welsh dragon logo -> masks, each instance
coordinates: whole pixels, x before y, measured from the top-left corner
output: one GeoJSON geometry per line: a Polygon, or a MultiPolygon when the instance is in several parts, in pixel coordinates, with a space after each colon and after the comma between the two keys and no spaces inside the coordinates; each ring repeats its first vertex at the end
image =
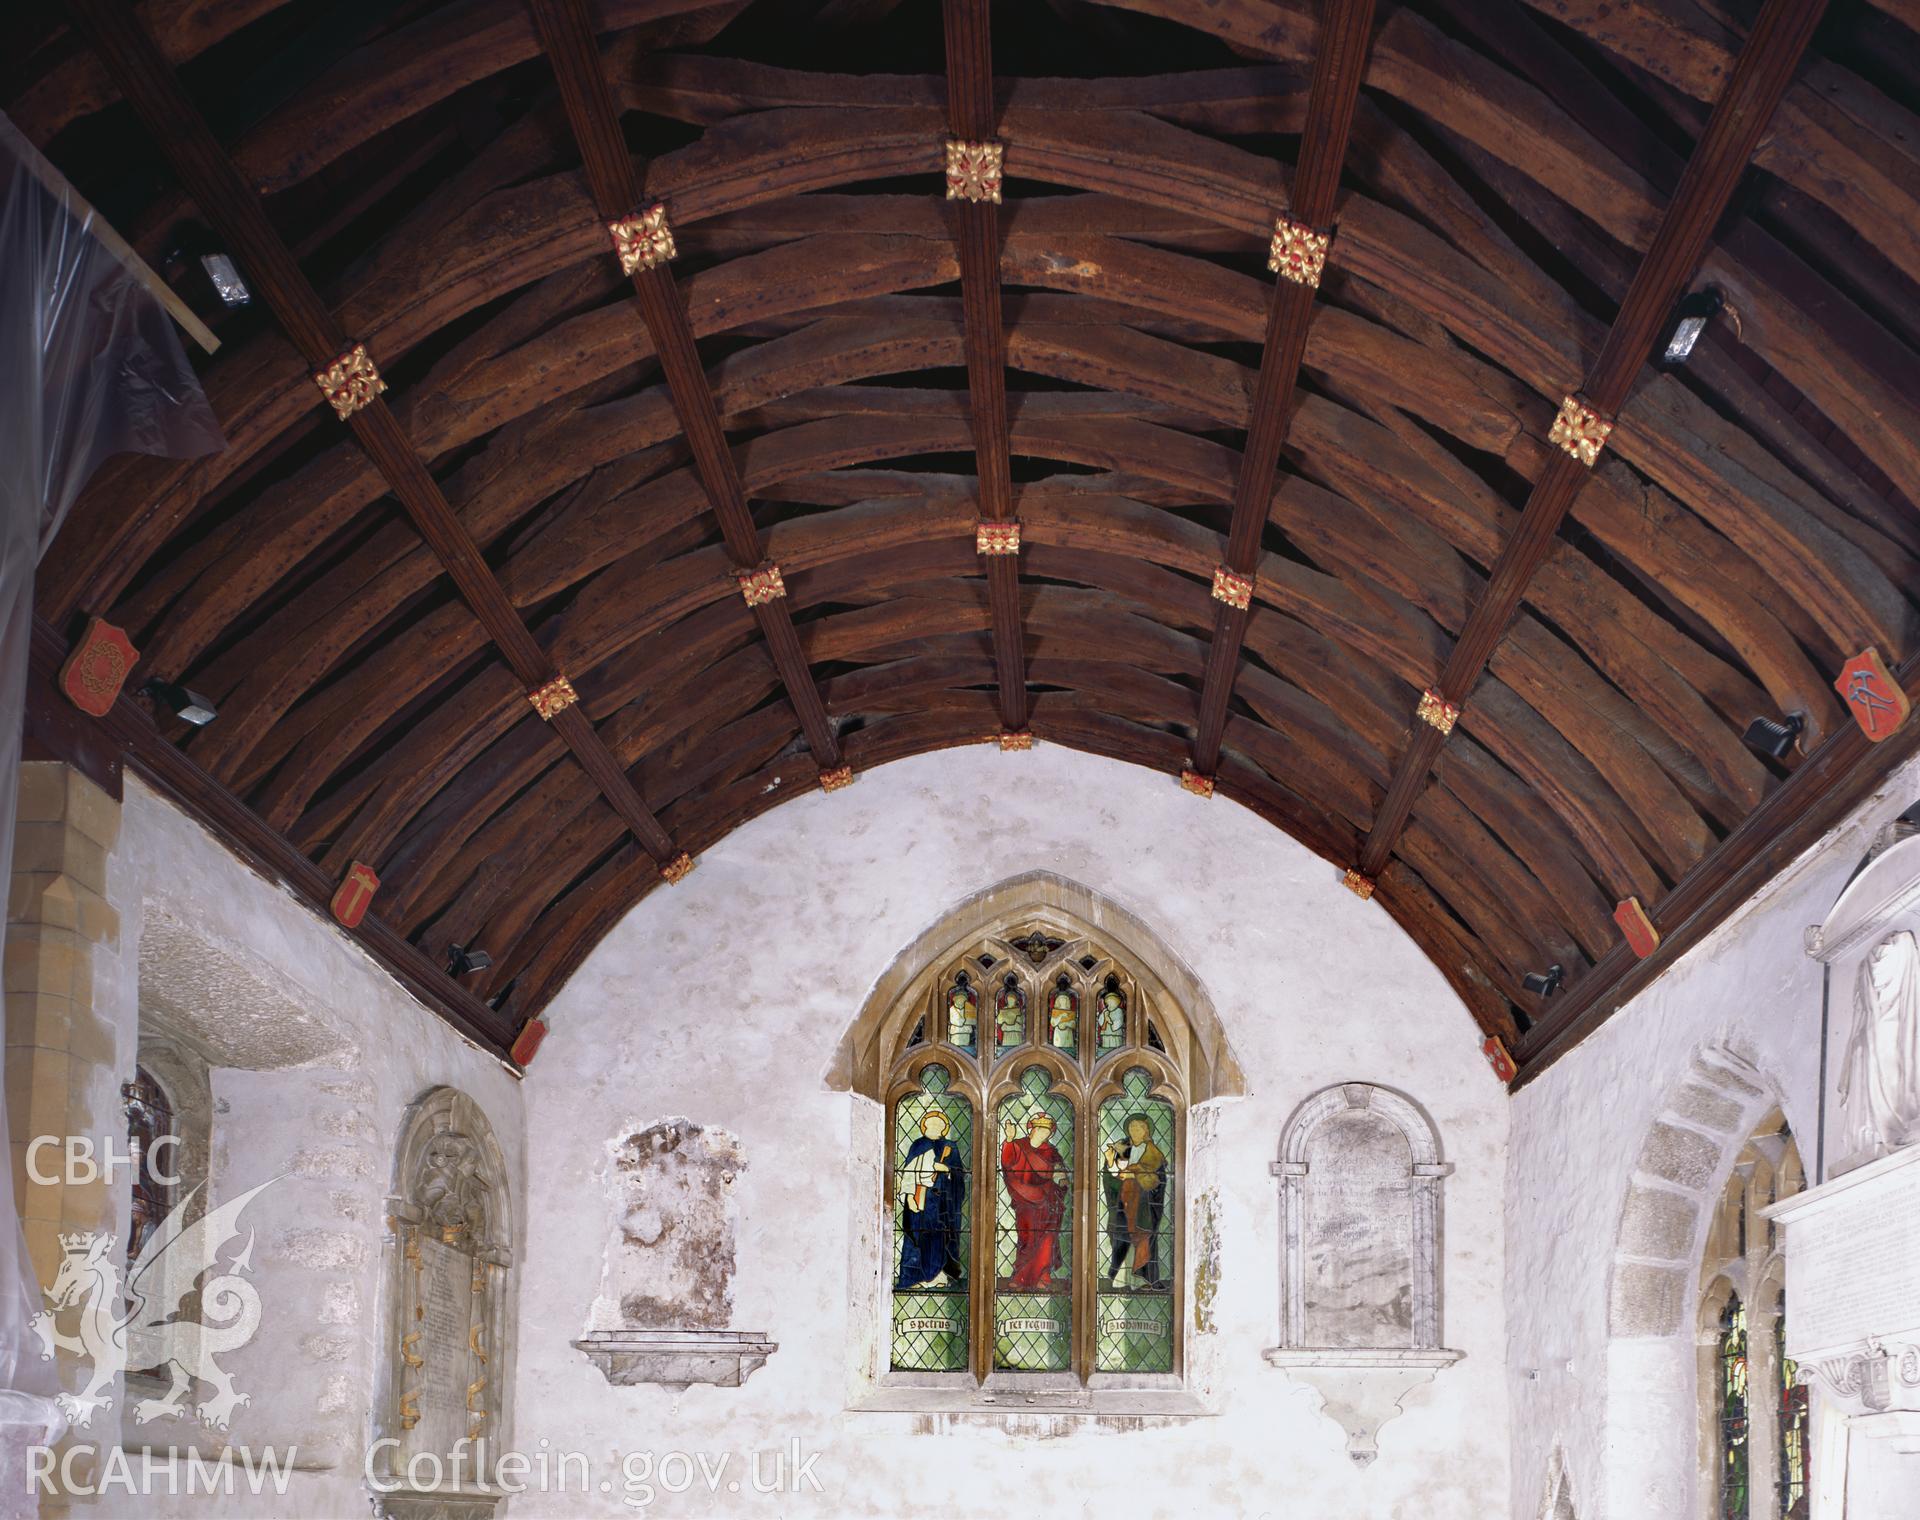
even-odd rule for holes
{"type": "Polygon", "coordinates": [[[195,1414],[215,1428],[226,1429],[235,1408],[251,1400],[234,1389],[232,1377],[215,1358],[245,1345],[257,1331],[261,1317],[260,1295],[246,1276],[252,1271],[253,1231],[248,1229],[245,1246],[223,1264],[221,1254],[240,1237],[239,1219],[247,1204],[279,1178],[272,1178],[187,1225],[184,1221],[198,1186],[155,1228],[134,1264],[124,1294],[111,1231],[61,1235],[64,1258],[46,1297],[51,1307],[38,1313],[30,1324],[48,1360],[58,1347],[90,1359],[93,1371],[87,1386],[78,1394],[60,1393],[57,1402],[75,1427],[89,1427],[95,1410],[112,1408],[111,1384],[128,1366],[130,1331],[142,1332],[140,1356],[145,1363],[151,1346],[160,1348],[149,1365],[165,1368],[172,1382],[165,1398],[139,1400],[132,1411],[136,1424],[184,1413],[184,1400],[195,1379],[212,1387],[214,1396],[193,1406],[195,1414]],[[78,1333],[70,1336],[58,1329],[57,1316],[77,1309],[78,1333]],[[177,1285],[174,1303],[154,1302],[171,1278],[177,1285]],[[185,1317],[188,1299],[198,1298],[197,1316],[185,1317]],[[162,1269],[164,1263],[185,1264],[179,1275],[162,1269]],[[124,1295],[126,1311],[117,1312],[124,1295]]]}

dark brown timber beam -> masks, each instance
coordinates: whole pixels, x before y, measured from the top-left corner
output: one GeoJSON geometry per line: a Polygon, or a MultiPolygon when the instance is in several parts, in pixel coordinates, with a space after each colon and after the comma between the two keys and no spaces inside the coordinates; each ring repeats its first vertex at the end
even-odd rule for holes
{"type": "Polygon", "coordinates": [[[639,184],[601,64],[586,0],[527,0],[533,20],[556,77],[562,102],[579,148],[593,197],[612,238],[610,247],[631,279],[635,302],[651,336],[670,397],[731,561],[822,775],[840,770],[842,762],[836,733],[802,651],[778,568],[764,563],[765,555],[696,345],[684,301],[668,266],[674,252],[667,206],[642,204],[639,184]]]}
{"type": "Polygon", "coordinates": [[[976,548],[985,562],[1001,719],[1005,730],[1019,732],[1028,728],[1029,711],[1020,602],[1018,530],[1012,497],[1006,392],[1007,348],[1001,308],[999,215],[1002,147],[995,139],[989,11],[987,0],[944,0],[949,130],[947,200],[959,256],[971,419],[975,445],[980,517],[985,525],[976,534],[976,548]]]}
{"type": "MultiPolygon", "coordinates": [[[[1458,712],[1505,633],[1536,569],[1550,551],[1561,521],[1590,473],[1634,381],[1694,272],[1773,111],[1784,93],[1825,9],[1826,0],[1769,0],[1753,27],[1579,394],[1567,398],[1553,431],[1551,457],[1530,492],[1521,520],[1506,542],[1433,690],[1428,693],[1358,862],[1361,876],[1374,879],[1388,861],[1458,712]]],[[[1604,960],[1586,979],[1603,983],[1604,960]]]]}
{"type": "MultiPolygon", "coordinates": [[[[59,690],[58,675],[69,651],[64,640],[43,619],[34,619],[26,707],[27,757],[48,756],[69,762],[98,781],[121,760],[213,832],[256,871],[282,883],[331,922],[329,903],[339,884],[235,795],[157,730],[151,717],[132,697],[121,695],[103,719],[83,715],[59,690]]],[[[505,1059],[520,1022],[490,1007],[375,912],[369,911],[352,934],[356,942],[412,995],[464,1037],[496,1056],[505,1059]]]]}
{"type": "Polygon", "coordinates": [[[169,159],[187,190],[248,272],[338,414],[344,419],[544,718],[549,720],[635,838],[664,866],[675,857],[672,843],[573,697],[572,689],[528,630],[387,403],[372,359],[344,331],[272,226],[256,192],[245,183],[130,8],[113,0],[69,0],[74,20],[169,159]]]}
{"type": "Polygon", "coordinates": [[[1236,483],[1225,560],[1214,577],[1215,624],[1199,702],[1192,767],[1206,777],[1216,772],[1229,701],[1238,673],[1254,588],[1253,584],[1281,452],[1287,436],[1318,285],[1331,238],[1334,204],[1366,60],[1374,0],[1330,0],[1321,27],[1307,106],[1306,123],[1287,213],[1276,220],[1270,266],[1276,274],[1244,453],[1236,483]]]}
{"type": "MultiPolygon", "coordinates": [[[[1639,959],[1624,942],[1614,946],[1581,981],[1549,1005],[1520,1041],[1517,1086],[1532,1080],[1640,992],[1730,916],[1791,861],[1845,819],[1901,763],[1920,750],[1920,719],[1917,715],[1879,743],[1870,742],[1855,722],[1838,727],[1708,855],[1682,876],[1648,914],[1661,939],[1651,954],[1639,959]]],[[[1920,707],[1920,655],[1893,673],[1911,701],[1920,707]]]]}

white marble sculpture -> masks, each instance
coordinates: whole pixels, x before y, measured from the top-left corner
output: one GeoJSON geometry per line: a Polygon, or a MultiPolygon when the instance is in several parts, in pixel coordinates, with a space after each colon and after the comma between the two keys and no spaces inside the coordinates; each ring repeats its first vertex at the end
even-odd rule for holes
{"type": "Polygon", "coordinates": [[[1852,1023],[1836,1086],[1842,1130],[1842,1150],[1868,1159],[1920,1141],[1920,945],[1911,931],[1901,930],[1881,941],[1862,961],[1856,979],[1852,1023]]]}

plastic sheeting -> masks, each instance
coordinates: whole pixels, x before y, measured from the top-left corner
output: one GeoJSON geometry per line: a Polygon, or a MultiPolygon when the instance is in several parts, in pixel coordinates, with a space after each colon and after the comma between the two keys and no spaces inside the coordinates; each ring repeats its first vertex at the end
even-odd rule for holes
{"type": "MultiPolygon", "coordinates": [[[[224,448],[224,440],[173,326],[158,299],[91,230],[96,216],[65,188],[11,123],[0,115],[0,863],[12,860],[36,567],[80,490],[104,458],[123,451],[186,459],[224,448]]],[[[13,1200],[12,1167],[0,1169],[0,1422],[19,1422],[53,1390],[53,1371],[28,1323],[42,1305],[13,1200]]]]}

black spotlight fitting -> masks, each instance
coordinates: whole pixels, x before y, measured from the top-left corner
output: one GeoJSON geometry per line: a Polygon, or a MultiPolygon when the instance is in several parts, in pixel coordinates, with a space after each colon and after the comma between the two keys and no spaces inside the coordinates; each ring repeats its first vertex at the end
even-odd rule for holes
{"type": "Polygon", "coordinates": [[[197,727],[203,727],[213,721],[217,714],[216,707],[210,699],[182,685],[157,678],[147,680],[140,691],[185,722],[197,727]]]}
{"type": "Polygon", "coordinates": [[[1689,294],[1678,305],[1674,327],[1662,354],[1662,365],[1678,368],[1687,362],[1712,318],[1723,309],[1724,299],[1718,290],[1709,287],[1689,294]]]}
{"type": "Polygon", "coordinates": [[[1805,725],[1805,717],[1797,712],[1786,715],[1784,722],[1758,716],[1750,722],[1743,735],[1744,742],[1753,749],[1776,760],[1783,760],[1794,748],[1805,725]]]}
{"type": "Polygon", "coordinates": [[[487,969],[493,964],[490,954],[481,949],[464,947],[456,944],[448,947],[448,973],[457,976],[487,969]]]}
{"type": "Polygon", "coordinates": [[[1526,990],[1543,998],[1550,997],[1561,985],[1565,972],[1561,964],[1553,963],[1545,973],[1528,973],[1523,978],[1523,985],[1526,990]]]}

